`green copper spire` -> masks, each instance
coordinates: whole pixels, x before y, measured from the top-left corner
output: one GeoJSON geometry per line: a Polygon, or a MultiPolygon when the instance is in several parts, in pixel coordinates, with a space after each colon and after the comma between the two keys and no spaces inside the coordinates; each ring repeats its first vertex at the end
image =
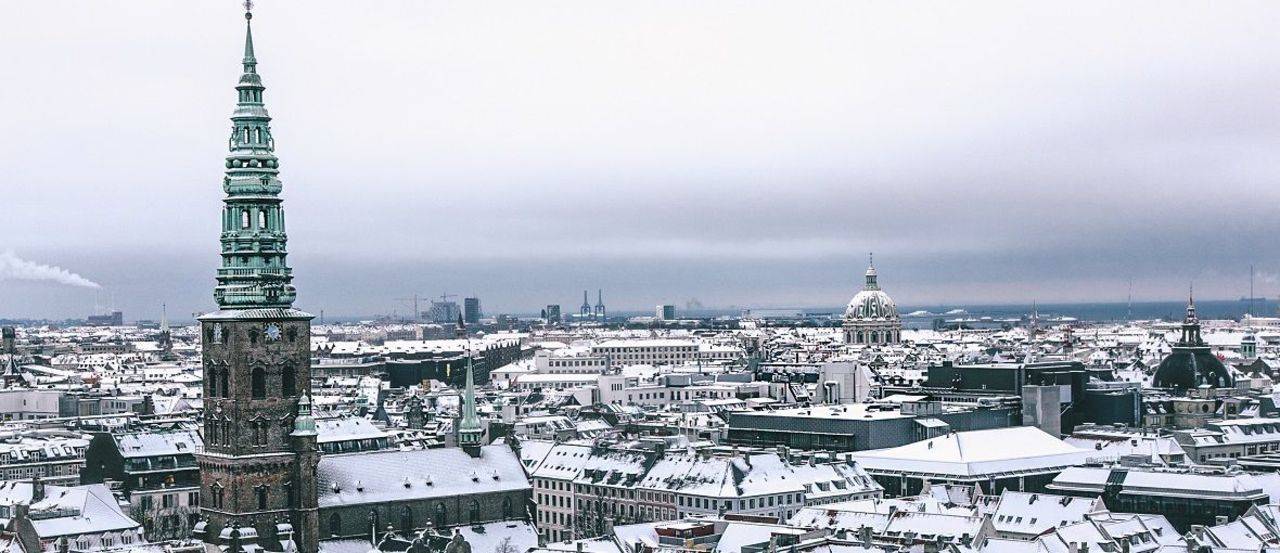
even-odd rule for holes
{"type": "Polygon", "coordinates": [[[222,219],[221,250],[222,264],[218,272],[214,297],[221,309],[290,308],[296,295],[287,261],[284,215],[279,194],[282,188],[278,175],[278,160],[274,154],[274,143],[269,125],[270,119],[263,102],[264,87],[256,68],[257,63],[252,40],[250,3],[246,3],[246,35],[242,74],[237,86],[238,102],[231,118],[232,126],[223,187],[226,194],[222,219]]]}
{"type": "Polygon", "coordinates": [[[484,431],[477,415],[472,362],[471,358],[472,354],[468,346],[467,356],[468,355],[465,387],[462,400],[462,416],[458,429],[458,445],[464,448],[476,448],[480,447],[484,431]]]}
{"type": "Polygon", "coordinates": [[[243,62],[244,68],[244,72],[248,73],[255,72],[256,62],[253,46],[251,28],[252,13],[247,11],[245,15],[247,28],[243,62]]]}

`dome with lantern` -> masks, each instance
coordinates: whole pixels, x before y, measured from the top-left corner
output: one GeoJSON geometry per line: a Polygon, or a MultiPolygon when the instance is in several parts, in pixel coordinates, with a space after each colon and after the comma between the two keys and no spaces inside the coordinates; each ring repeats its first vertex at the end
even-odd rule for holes
{"type": "Polygon", "coordinates": [[[1213,354],[1209,345],[1204,342],[1193,298],[1189,298],[1187,310],[1181,329],[1181,338],[1172,346],[1171,351],[1161,362],[1155,371],[1152,382],[1152,387],[1179,390],[1184,390],[1206,386],[1217,388],[1226,388],[1234,385],[1234,380],[1231,373],[1217,356],[1213,354]]]}
{"type": "Polygon", "coordinates": [[[899,342],[901,327],[900,315],[893,299],[879,287],[877,272],[872,261],[865,273],[865,286],[849,301],[844,314],[844,331],[846,343],[866,345],[895,344],[899,342]]]}
{"type": "Polygon", "coordinates": [[[866,282],[865,288],[854,296],[848,304],[844,315],[846,319],[895,319],[899,318],[897,306],[890,296],[878,288],[876,270],[873,266],[868,268],[865,274],[866,282]]]}

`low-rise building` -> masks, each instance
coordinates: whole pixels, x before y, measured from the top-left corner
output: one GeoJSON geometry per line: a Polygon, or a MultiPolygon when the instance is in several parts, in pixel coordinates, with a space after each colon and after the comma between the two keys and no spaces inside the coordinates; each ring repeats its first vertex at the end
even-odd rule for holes
{"type": "Polygon", "coordinates": [[[0,442],[0,480],[22,480],[37,477],[50,484],[59,485],[73,485],[79,483],[81,472],[85,464],[86,451],[90,443],[88,439],[80,436],[50,436],[31,433],[0,442]]]}
{"type": "Polygon", "coordinates": [[[169,431],[141,431],[116,434],[105,432],[95,434],[89,446],[82,481],[86,484],[104,484],[119,491],[123,500],[129,505],[129,514],[141,524],[147,538],[156,541],[187,538],[199,518],[199,497],[200,475],[195,455],[203,449],[203,441],[195,430],[173,430],[169,431]]]}
{"type": "Polygon", "coordinates": [[[825,405],[756,412],[735,412],[729,414],[728,443],[736,445],[773,448],[780,445],[792,448],[837,451],[859,451],[900,446],[952,431],[965,431],[1006,427],[1018,424],[1021,416],[1020,407],[999,405],[991,406],[921,401],[901,403],[901,406],[872,404],[825,405]]]}
{"type": "Polygon", "coordinates": [[[95,484],[72,486],[47,486],[38,481],[30,483],[10,482],[0,483],[0,495],[7,504],[0,507],[6,511],[10,529],[24,552],[45,552],[64,551],[83,553],[111,550],[120,547],[138,547],[146,544],[141,525],[126,514],[105,485],[95,484]]]}
{"type": "Polygon", "coordinates": [[[1008,489],[1020,491],[1041,491],[1063,471],[1086,462],[1091,452],[1071,446],[1035,427],[1012,427],[968,432],[954,432],[893,448],[852,453],[852,457],[892,496],[920,494],[931,483],[951,483],[979,487],[984,493],[997,494],[1008,489]]]}
{"type": "Polygon", "coordinates": [[[1257,479],[1241,472],[1228,473],[1115,466],[1083,466],[1069,468],[1061,472],[1046,488],[1056,492],[1089,497],[1100,497],[1111,511],[1163,515],[1181,532],[1185,532],[1193,525],[1211,525],[1219,522],[1218,516],[1231,520],[1239,517],[1255,505],[1262,505],[1269,502],[1269,496],[1257,479]]]}

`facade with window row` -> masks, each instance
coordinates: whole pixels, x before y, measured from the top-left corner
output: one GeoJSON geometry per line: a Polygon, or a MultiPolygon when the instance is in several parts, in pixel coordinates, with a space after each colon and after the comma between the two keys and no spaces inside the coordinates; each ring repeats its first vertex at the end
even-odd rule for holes
{"type": "Polygon", "coordinates": [[[786,520],[803,507],[858,499],[879,498],[882,488],[856,464],[845,461],[814,462],[791,459],[785,452],[757,452],[718,456],[680,451],[614,449],[571,444],[554,444],[532,463],[531,473],[539,532],[549,542],[604,535],[615,525],[649,522],[702,514],[710,515],[739,514],[786,520]]]}

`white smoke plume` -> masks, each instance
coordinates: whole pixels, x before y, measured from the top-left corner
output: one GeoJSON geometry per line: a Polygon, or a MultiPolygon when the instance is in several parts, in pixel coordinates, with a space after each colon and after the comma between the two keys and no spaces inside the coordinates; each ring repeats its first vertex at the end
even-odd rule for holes
{"type": "Polygon", "coordinates": [[[51,281],[67,285],[94,289],[101,288],[101,285],[82,276],[62,268],[26,260],[19,257],[12,251],[2,251],[0,255],[0,281],[10,280],[51,281]]]}

